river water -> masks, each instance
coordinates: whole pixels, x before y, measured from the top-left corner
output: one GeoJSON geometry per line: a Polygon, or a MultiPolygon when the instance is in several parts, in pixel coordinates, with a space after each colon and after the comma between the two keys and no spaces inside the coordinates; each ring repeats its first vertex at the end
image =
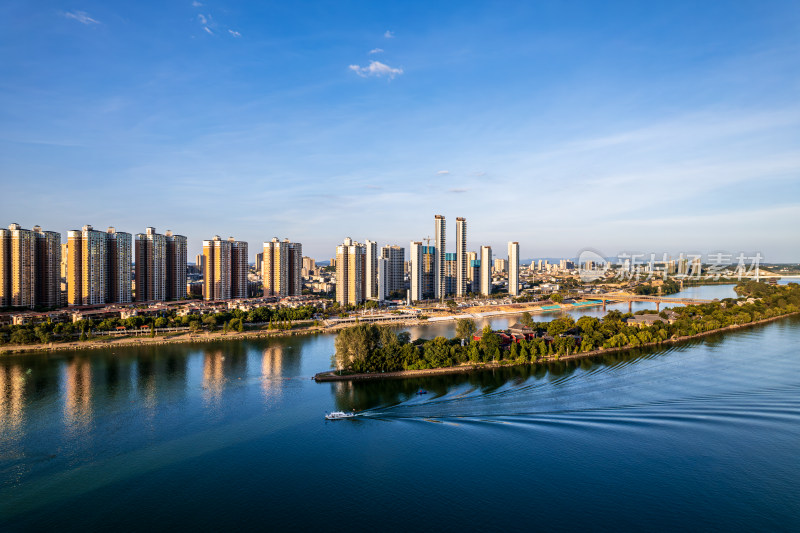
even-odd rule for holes
{"type": "MultiPolygon", "coordinates": [[[[40,530],[285,529],[474,530],[588,529],[597,530],[797,530],[800,526],[800,319],[791,316],[768,324],[672,346],[567,363],[399,381],[315,384],[309,377],[328,367],[334,338],[330,335],[159,347],[16,356],[0,361],[0,530],[40,530]],[[362,411],[354,420],[325,421],[322,414],[335,409],[362,411]]],[[[681,295],[709,298],[733,296],[730,285],[690,288],[681,295]]],[[[443,323],[411,329],[412,336],[452,335],[454,324],[443,323]]],[[[518,318],[504,317],[488,321],[498,328],[518,318]]],[[[601,315],[597,308],[574,313],[601,315]]]]}

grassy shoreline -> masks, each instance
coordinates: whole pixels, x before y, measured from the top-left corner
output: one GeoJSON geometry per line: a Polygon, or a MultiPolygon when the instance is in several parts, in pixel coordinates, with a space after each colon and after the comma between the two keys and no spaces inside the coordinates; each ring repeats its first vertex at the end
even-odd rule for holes
{"type": "Polygon", "coordinates": [[[561,356],[546,356],[534,361],[520,363],[514,362],[500,363],[496,362],[486,363],[465,363],[455,366],[416,370],[406,370],[387,372],[337,375],[335,370],[330,370],[316,374],[313,379],[318,382],[361,381],[370,380],[393,379],[403,379],[433,375],[469,373],[478,371],[519,366],[525,366],[587,358],[614,353],[624,352],[636,349],[647,348],[681,343],[707,336],[759,325],[792,316],[800,315],[799,311],[743,324],[737,324],[691,335],[672,338],[657,342],[652,342],[633,346],[629,345],[611,348],[603,348],[561,356]]]}

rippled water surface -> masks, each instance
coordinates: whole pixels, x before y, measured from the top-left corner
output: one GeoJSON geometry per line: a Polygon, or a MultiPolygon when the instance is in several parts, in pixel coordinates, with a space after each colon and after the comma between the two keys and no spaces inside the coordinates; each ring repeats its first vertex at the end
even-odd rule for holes
{"type": "MultiPolygon", "coordinates": [[[[0,360],[0,529],[124,530],[269,528],[474,530],[483,529],[798,530],[800,519],[800,318],[786,318],[772,323],[665,348],[566,363],[409,380],[362,383],[316,384],[309,377],[328,366],[334,337],[326,335],[280,339],[23,356],[0,360]],[[357,409],[360,415],[353,420],[324,421],[324,412],[357,409]]],[[[413,336],[451,335],[453,323],[412,329],[413,336]]],[[[730,286],[691,289],[698,298],[729,296],[730,286]]],[[[517,318],[492,319],[497,328],[517,318]]]]}

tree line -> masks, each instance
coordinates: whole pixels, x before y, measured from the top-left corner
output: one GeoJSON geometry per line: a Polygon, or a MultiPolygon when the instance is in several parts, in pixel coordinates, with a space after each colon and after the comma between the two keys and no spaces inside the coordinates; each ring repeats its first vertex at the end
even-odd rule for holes
{"type": "MultiPolygon", "coordinates": [[[[337,370],[356,373],[381,372],[449,367],[462,364],[495,362],[505,364],[521,364],[599,349],[634,347],[712,331],[733,325],[744,324],[800,311],[800,285],[773,286],[753,281],[737,284],[735,290],[739,297],[706,304],[672,308],[678,318],[670,325],[666,310],[658,314],[662,319],[647,327],[630,326],[625,322],[633,314],[611,311],[602,318],[584,316],[575,321],[571,316],[563,316],[547,322],[534,322],[529,312],[522,315],[521,323],[535,332],[535,337],[504,345],[500,336],[488,326],[482,330],[479,341],[473,338],[476,331],[475,323],[469,319],[460,319],[456,325],[456,337],[450,338],[418,339],[412,342],[407,332],[398,332],[388,325],[358,325],[341,331],[335,342],[336,351],[332,361],[337,370]]],[[[638,314],[654,312],[641,310],[638,314]]]]}

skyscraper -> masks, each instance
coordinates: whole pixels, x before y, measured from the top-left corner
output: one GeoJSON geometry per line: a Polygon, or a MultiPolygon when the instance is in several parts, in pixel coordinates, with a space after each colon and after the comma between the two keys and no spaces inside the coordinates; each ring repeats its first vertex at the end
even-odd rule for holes
{"type": "Polygon", "coordinates": [[[164,235],[156,233],[155,227],[147,227],[145,233],[136,234],[135,239],[135,298],[136,302],[157,301],[166,301],[166,239],[164,235]]]}
{"type": "Polygon", "coordinates": [[[456,218],[456,271],[455,292],[457,297],[463,297],[467,294],[468,278],[468,272],[467,243],[467,224],[466,219],[462,217],[456,218]]]}
{"type": "Polygon", "coordinates": [[[388,260],[382,257],[376,258],[377,264],[378,292],[377,291],[379,301],[385,300],[388,293],[386,289],[386,283],[388,275],[388,260]]]}
{"type": "Polygon", "coordinates": [[[365,240],[365,299],[382,299],[378,292],[378,253],[377,242],[369,240],[365,240]]]}
{"type": "Polygon", "coordinates": [[[109,227],[106,233],[107,266],[106,275],[106,303],[131,303],[132,299],[131,271],[132,249],[132,234],[124,232],[117,232],[114,227],[109,227]]]}
{"type": "Polygon", "coordinates": [[[214,236],[213,240],[207,240],[203,241],[204,269],[203,298],[206,300],[222,300],[231,298],[231,242],[222,240],[219,236],[214,236]]]}
{"type": "Polygon", "coordinates": [[[452,295],[456,293],[457,275],[457,254],[453,253],[445,253],[445,295],[452,295]]]}
{"type": "Polygon", "coordinates": [[[61,294],[61,278],[60,274],[61,252],[61,232],[43,231],[40,226],[34,226],[33,230],[36,236],[37,262],[36,305],[48,307],[58,307],[62,305],[61,294]]]}
{"type": "Polygon", "coordinates": [[[284,242],[288,243],[288,292],[289,296],[298,296],[302,295],[302,271],[303,263],[302,244],[288,241],[286,238],[284,242]]]}
{"type": "Polygon", "coordinates": [[[232,236],[228,240],[230,244],[231,252],[231,287],[230,298],[248,298],[248,273],[249,269],[248,242],[236,241],[232,236]]]}
{"type": "Polygon", "coordinates": [[[446,294],[445,275],[445,257],[446,235],[446,226],[445,217],[441,215],[435,215],[435,246],[436,258],[434,270],[434,298],[443,300],[446,294]]]}
{"type": "Polygon", "coordinates": [[[37,268],[36,235],[34,231],[23,229],[17,224],[11,224],[9,228],[10,236],[10,277],[10,305],[17,307],[34,307],[36,303],[36,277],[37,268]]]}
{"type": "Polygon", "coordinates": [[[263,252],[260,252],[255,254],[255,268],[256,272],[261,273],[263,272],[263,252]]]}
{"type": "Polygon", "coordinates": [[[434,298],[434,275],[436,259],[435,247],[431,246],[422,246],[422,270],[421,274],[422,278],[421,297],[423,299],[430,299],[434,298]]]}
{"type": "Polygon", "coordinates": [[[508,243],[508,292],[510,296],[519,296],[519,242],[513,241],[508,243]]]}
{"type": "Polygon", "coordinates": [[[387,277],[388,281],[386,284],[387,295],[393,292],[403,291],[405,288],[404,264],[405,252],[404,248],[397,245],[387,246],[381,247],[381,256],[387,260],[387,277]]]}
{"type": "Polygon", "coordinates": [[[302,294],[302,269],[303,265],[302,244],[290,242],[287,238],[281,241],[275,236],[272,240],[263,244],[262,276],[264,291],[264,296],[275,296],[279,297],[292,296],[298,296],[302,294]]]}
{"type": "Polygon", "coordinates": [[[365,287],[365,257],[366,253],[365,246],[346,238],[336,251],[336,300],[342,306],[356,305],[364,301],[365,287]]]}
{"type": "Polygon", "coordinates": [[[490,296],[492,289],[492,276],[491,272],[492,260],[492,251],[490,246],[481,246],[480,251],[481,256],[480,263],[480,286],[481,294],[485,296],[490,296]]]}
{"type": "Polygon", "coordinates": [[[410,297],[411,301],[418,301],[423,299],[423,246],[421,241],[414,241],[410,243],[410,297]]]}
{"type": "Polygon", "coordinates": [[[68,305],[101,305],[106,303],[107,293],[106,285],[108,269],[107,262],[108,258],[107,249],[107,233],[95,230],[91,225],[84,225],[81,231],[74,230],[68,231],[68,277],[67,281],[68,305]]]}
{"type": "Polygon", "coordinates": [[[166,245],[166,298],[169,300],[180,300],[186,297],[187,293],[187,238],[182,235],[174,235],[170,229],[165,233],[166,245]]]}

